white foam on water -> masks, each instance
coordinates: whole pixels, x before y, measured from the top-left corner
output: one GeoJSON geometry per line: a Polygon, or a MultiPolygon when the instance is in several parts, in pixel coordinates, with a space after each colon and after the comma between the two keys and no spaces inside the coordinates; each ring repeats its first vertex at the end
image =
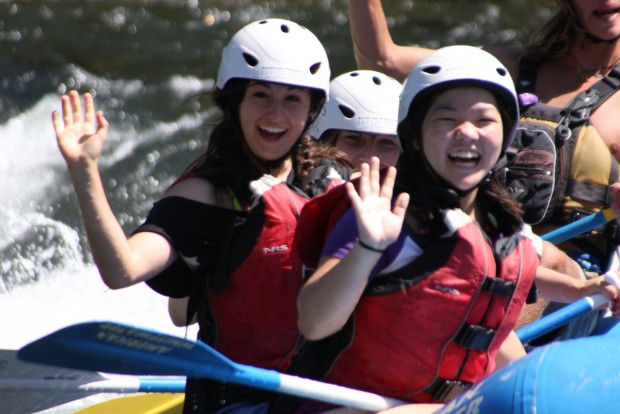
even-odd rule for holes
{"type": "MultiPolygon", "coordinates": [[[[111,290],[104,285],[95,267],[90,266],[84,268],[81,272],[53,275],[32,285],[19,286],[0,296],[0,349],[17,349],[32,341],[71,324],[97,320],[114,321],[185,337],[186,329],[173,326],[167,311],[167,298],[156,293],[143,283],[125,289],[111,290]]],[[[197,327],[195,325],[187,329],[187,338],[193,340],[196,336],[197,327]]]]}
{"type": "Polygon", "coordinates": [[[57,173],[63,165],[63,160],[57,148],[51,120],[51,113],[59,101],[50,94],[42,99],[31,109],[11,119],[5,124],[0,126],[0,205],[4,208],[18,207],[22,209],[32,210],[33,205],[50,185],[57,181],[57,173]]]}

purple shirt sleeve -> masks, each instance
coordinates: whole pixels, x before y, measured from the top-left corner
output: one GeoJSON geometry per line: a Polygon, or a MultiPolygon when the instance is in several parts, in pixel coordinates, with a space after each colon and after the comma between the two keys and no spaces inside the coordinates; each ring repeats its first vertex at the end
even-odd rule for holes
{"type": "Polygon", "coordinates": [[[358,232],[355,212],[351,207],[343,215],[333,228],[323,249],[322,256],[328,256],[335,257],[342,260],[352,249],[354,244],[358,238],[358,232]]]}
{"type": "MultiPolygon", "coordinates": [[[[322,256],[329,256],[342,259],[348,255],[359,238],[356,217],[354,209],[350,208],[343,215],[333,228],[323,249],[322,256]]],[[[402,248],[405,240],[406,232],[403,230],[397,241],[388,247],[370,274],[368,279],[372,279],[378,274],[380,270],[388,266],[396,257],[402,248]]]]}

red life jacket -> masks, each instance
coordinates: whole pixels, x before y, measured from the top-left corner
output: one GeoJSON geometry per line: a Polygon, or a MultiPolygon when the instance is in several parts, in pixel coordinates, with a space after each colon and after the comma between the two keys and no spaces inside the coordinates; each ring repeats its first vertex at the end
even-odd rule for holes
{"type": "MultiPolygon", "coordinates": [[[[536,250],[531,241],[521,232],[499,240],[493,248],[484,234],[476,224],[468,220],[459,225],[451,235],[434,239],[420,256],[404,267],[391,273],[377,276],[368,285],[353,314],[353,339],[336,359],[326,377],[325,381],[413,402],[442,402],[454,396],[453,392],[480,380],[493,371],[495,358],[501,344],[513,328],[533,282],[538,263],[536,250]]],[[[449,209],[447,218],[458,211],[449,209]]]]}
{"type": "Polygon", "coordinates": [[[262,367],[281,369],[286,368],[287,363],[300,337],[297,325],[296,299],[303,280],[303,268],[293,242],[294,234],[301,208],[309,199],[293,187],[269,176],[265,176],[251,184],[256,200],[244,223],[237,228],[230,245],[232,251],[231,257],[224,289],[218,294],[212,287],[208,291],[209,321],[201,323],[201,332],[209,332],[207,342],[235,362],[262,367]]]}
{"type": "MultiPolygon", "coordinates": [[[[302,262],[307,266],[311,268],[316,268],[320,260],[322,249],[333,227],[351,205],[347,193],[345,185],[336,185],[324,194],[314,198],[305,205],[297,227],[295,240],[302,262]]],[[[358,180],[353,181],[357,186],[358,180]]]]}

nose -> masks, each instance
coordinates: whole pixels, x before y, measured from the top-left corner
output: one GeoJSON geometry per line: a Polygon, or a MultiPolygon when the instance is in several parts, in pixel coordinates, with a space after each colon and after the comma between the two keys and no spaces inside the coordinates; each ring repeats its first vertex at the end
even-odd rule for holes
{"type": "Polygon", "coordinates": [[[284,112],[284,107],[281,102],[276,101],[272,101],[269,107],[269,112],[272,117],[277,118],[281,117],[284,112]]]}
{"type": "Polygon", "coordinates": [[[363,162],[369,163],[373,156],[378,156],[378,151],[375,147],[375,136],[371,136],[365,140],[363,144],[359,150],[357,157],[360,164],[363,162]]]}
{"type": "Polygon", "coordinates": [[[474,140],[478,138],[477,128],[470,122],[463,122],[458,125],[455,129],[455,138],[462,140],[474,140]]]}

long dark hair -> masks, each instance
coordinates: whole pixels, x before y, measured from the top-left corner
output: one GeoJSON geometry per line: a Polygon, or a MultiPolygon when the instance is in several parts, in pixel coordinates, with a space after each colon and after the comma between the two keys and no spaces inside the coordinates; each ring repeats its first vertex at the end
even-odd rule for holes
{"type": "MultiPolygon", "coordinates": [[[[397,181],[403,188],[412,187],[423,187],[432,192],[431,196],[439,208],[455,207],[451,205],[443,205],[449,197],[438,197],[437,194],[449,192],[441,179],[431,171],[422,149],[422,123],[430,107],[440,92],[435,92],[416,104],[416,110],[411,112],[398,126],[398,132],[403,148],[403,153],[399,161],[397,181]],[[437,191],[431,191],[433,187],[444,187],[437,191]]],[[[476,201],[480,210],[487,213],[482,225],[488,232],[509,234],[519,229],[522,224],[523,209],[508,192],[502,180],[502,170],[498,169],[491,172],[489,179],[479,187],[476,201]]],[[[505,105],[498,105],[503,122],[511,124],[515,116],[510,114],[505,105]]],[[[416,204],[415,195],[412,195],[412,208],[420,208],[416,204]]],[[[502,98],[496,95],[496,101],[500,104],[502,98]]],[[[505,126],[504,131],[511,130],[505,126]]],[[[454,196],[458,195],[453,192],[454,196]]]]}
{"type": "Polygon", "coordinates": [[[540,27],[532,34],[529,45],[523,48],[522,55],[537,61],[543,61],[550,60],[565,55],[568,51],[571,43],[579,32],[589,35],[582,24],[572,3],[571,0],[555,0],[559,7],[556,13],[544,24],[540,27]]]}
{"type": "Polygon", "coordinates": [[[312,159],[321,152],[317,145],[306,133],[309,125],[324,103],[324,95],[321,91],[310,89],[311,105],[310,112],[306,125],[306,130],[287,154],[279,160],[266,162],[257,158],[247,147],[240,125],[239,108],[244,97],[245,92],[250,81],[245,79],[233,79],[227,83],[225,88],[216,90],[210,93],[214,102],[221,112],[220,121],[214,126],[209,138],[206,151],[193,161],[182,174],[178,181],[191,177],[200,177],[209,181],[215,189],[217,194],[221,196],[223,192],[230,191],[243,203],[249,203],[251,195],[247,184],[281,165],[283,161],[290,156],[292,160],[294,177],[293,183],[305,175],[305,171],[314,165],[312,159]]]}

